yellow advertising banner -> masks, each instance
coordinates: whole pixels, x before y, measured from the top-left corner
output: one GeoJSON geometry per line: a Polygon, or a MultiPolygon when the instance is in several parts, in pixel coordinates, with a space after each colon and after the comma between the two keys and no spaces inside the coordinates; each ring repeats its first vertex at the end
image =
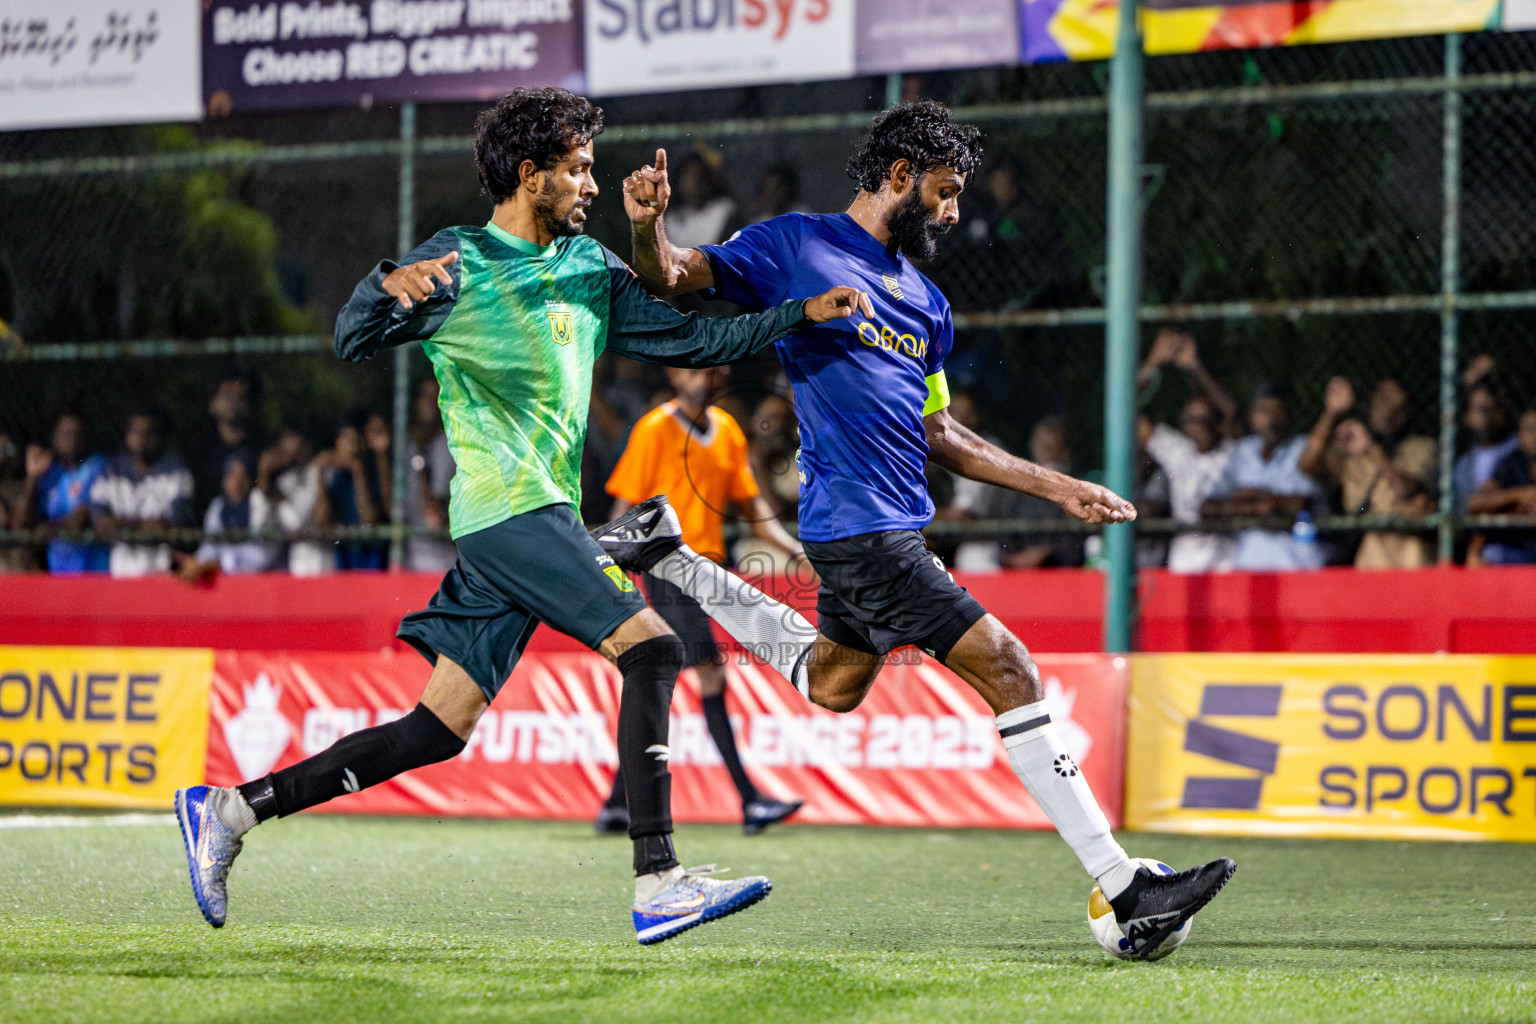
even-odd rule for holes
{"type": "Polygon", "coordinates": [[[169,808],[175,788],[203,780],[206,752],[213,651],[202,649],[0,646],[0,804],[58,805],[129,808],[154,806],[169,808]]]}
{"type": "Polygon", "coordinates": [[[1130,698],[1125,819],[1128,829],[1174,832],[1367,838],[1536,840],[1536,657],[1299,655],[1151,655],[1134,658],[1130,698]]]}

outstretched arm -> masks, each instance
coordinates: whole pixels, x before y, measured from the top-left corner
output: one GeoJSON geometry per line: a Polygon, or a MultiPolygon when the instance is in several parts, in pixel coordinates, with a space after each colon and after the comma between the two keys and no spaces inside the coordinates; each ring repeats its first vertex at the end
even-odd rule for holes
{"type": "Polygon", "coordinates": [[[607,253],[610,282],[610,318],[606,348],[641,361],[691,368],[726,364],[753,354],[782,337],[809,325],[849,317],[856,311],[870,317],[874,316],[869,296],[857,289],[842,286],[808,299],[787,301],[762,313],[730,317],[709,318],[682,313],[646,292],[633,272],[613,254],[607,253]]]}
{"type": "Polygon", "coordinates": [[[923,418],[932,461],[961,476],[1054,501],[1075,518],[1091,524],[1131,521],[1137,517],[1134,506],[1107,488],[1054,471],[1017,457],[988,442],[955,420],[945,407],[923,418]]]}
{"type": "Polygon", "coordinates": [[[384,349],[430,337],[450,315],[458,294],[460,280],[458,238],[451,230],[442,231],[414,251],[400,264],[384,260],[360,282],[336,319],[334,345],[338,356],[349,361],[364,361],[384,349]]]}
{"type": "Polygon", "coordinates": [[[653,294],[664,296],[694,291],[715,286],[713,268],[704,254],[697,249],[674,247],[667,236],[663,215],[670,199],[666,151],[658,148],[655,165],[647,165],[627,177],[623,182],[624,206],[631,223],[634,268],[645,288],[653,294]]]}
{"type": "Polygon", "coordinates": [[[1356,396],[1352,384],[1345,378],[1337,376],[1329,380],[1325,388],[1323,399],[1323,411],[1316,423],[1308,434],[1306,446],[1298,460],[1300,470],[1310,476],[1319,477],[1326,475],[1328,450],[1333,441],[1336,430],[1356,404],[1356,396]]]}

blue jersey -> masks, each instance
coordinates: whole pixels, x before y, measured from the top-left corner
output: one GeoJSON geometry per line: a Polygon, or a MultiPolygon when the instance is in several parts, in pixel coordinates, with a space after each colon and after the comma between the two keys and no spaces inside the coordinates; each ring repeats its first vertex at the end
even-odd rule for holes
{"type": "Polygon", "coordinates": [[[749,226],[722,245],[699,247],[711,262],[716,284],[709,294],[760,311],[788,299],[813,297],[839,285],[866,290],[876,313],[871,319],[856,311],[853,317],[808,327],[775,343],[792,388],[801,429],[800,478],[800,536],[819,543],[882,530],[922,529],[935,515],[924,481],[928,452],[923,417],[949,404],[941,366],[954,341],[948,300],[903,255],[892,253],[847,214],[813,215],[791,213],[749,226]]]}

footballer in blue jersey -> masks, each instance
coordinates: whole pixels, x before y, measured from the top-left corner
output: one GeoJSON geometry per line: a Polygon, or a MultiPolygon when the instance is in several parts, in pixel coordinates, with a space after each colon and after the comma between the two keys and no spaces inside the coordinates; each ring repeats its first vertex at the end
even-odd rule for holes
{"type": "Polygon", "coordinates": [[[932,101],[916,101],[880,114],[847,165],[859,191],[843,214],[785,214],[746,228],[721,245],[679,249],[667,239],[664,216],[670,195],[664,152],[624,181],[625,209],[631,220],[635,270],[647,288],[660,295],[697,291],[758,310],[844,282],[868,296],[858,316],[800,329],[776,342],[800,423],[800,535],[807,558],[820,577],[815,627],[686,547],[663,497],[653,498],[593,534],[620,565],[668,580],[695,599],[740,642],[759,653],[812,702],[839,713],[859,706],[891,650],[914,644],[958,674],[992,707],[1011,765],[1108,899],[1132,949],[1148,958],[1223,886],[1236,866],[1226,858],[1176,875],[1158,876],[1125,855],[1050,719],[1038,671],[1024,645],[947,573],[920,534],[935,514],[923,478],[929,460],[958,475],[1055,501],[1078,520],[1094,524],[1133,521],[1135,507],[1106,488],[1041,467],[988,443],[951,417],[943,367],[954,341],[948,301],[914,265],[935,255],[936,240],[959,220],[959,200],[981,159],[980,133],[932,101]]]}

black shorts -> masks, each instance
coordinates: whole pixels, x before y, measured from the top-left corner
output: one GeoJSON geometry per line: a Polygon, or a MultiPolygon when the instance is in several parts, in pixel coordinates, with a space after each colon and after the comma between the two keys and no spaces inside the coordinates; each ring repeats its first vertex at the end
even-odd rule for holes
{"type": "Polygon", "coordinates": [[[636,587],[589,535],[569,506],[560,504],[532,510],[457,539],[458,559],[424,610],[405,617],[396,635],[435,664],[439,654],[461,665],[491,701],[511,673],[540,621],[595,649],[625,621],[647,606],[636,587]]]}
{"type": "Polygon", "coordinates": [[[677,635],[686,647],[686,665],[691,667],[703,664],[721,664],[724,660],[724,652],[711,627],[711,620],[699,603],[667,580],[647,575],[646,584],[650,604],[677,635]]]}
{"type": "Polygon", "coordinates": [[[926,549],[922,535],[914,530],[872,532],[830,542],[802,542],[807,557],[821,579],[817,603],[819,633],[833,642],[865,653],[883,655],[910,643],[944,663],[955,643],[987,612],[944,568],[941,560],[926,549]]]}

